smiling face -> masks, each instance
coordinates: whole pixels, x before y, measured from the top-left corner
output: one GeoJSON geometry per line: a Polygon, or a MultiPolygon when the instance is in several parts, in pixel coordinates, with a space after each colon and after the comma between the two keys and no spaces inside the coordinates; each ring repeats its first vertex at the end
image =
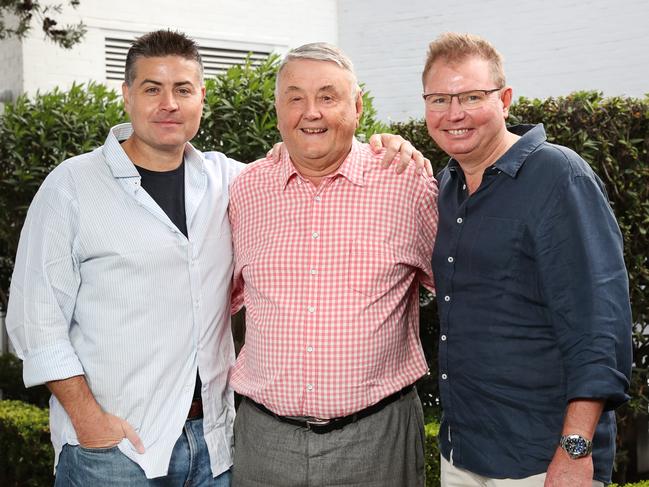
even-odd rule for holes
{"type": "Polygon", "coordinates": [[[199,128],[205,91],[202,81],[199,64],[195,61],[172,55],[161,57],[140,57],[135,64],[135,77],[130,86],[125,83],[122,87],[126,111],[130,117],[134,132],[128,141],[128,147],[146,158],[159,156],[164,157],[170,154],[182,154],[186,142],[195,136],[199,128]]]}
{"type": "MultiPolygon", "coordinates": [[[[461,163],[475,165],[483,165],[490,164],[501,155],[507,133],[505,122],[512,96],[511,88],[507,87],[502,90],[488,95],[486,103],[479,108],[467,110],[460,105],[458,100],[455,96],[448,110],[441,112],[426,109],[426,122],[429,133],[442,150],[461,163]]],[[[493,78],[489,62],[479,57],[472,56],[458,62],[448,63],[444,58],[434,62],[424,81],[424,93],[458,93],[474,90],[490,90],[498,87],[493,78]]]]}
{"type": "Polygon", "coordinates": [[[307,59],[294,59],[285,65],[279,75],[277,91],[276,108],[278,119],[278,127],[291,159],[300,173],[307,177],[320,177],[335,171],[343,161],[351,149],[352,140],[362,112],[362,96],[355,88],[355,82],[351,73],[332,62],[307,59]]]}

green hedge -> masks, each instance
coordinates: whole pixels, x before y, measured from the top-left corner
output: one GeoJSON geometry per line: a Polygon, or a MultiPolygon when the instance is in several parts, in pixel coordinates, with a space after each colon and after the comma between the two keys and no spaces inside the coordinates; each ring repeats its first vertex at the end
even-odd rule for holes
{"type": "Polygon", "coordinates": [[[41,407],[47,407],[49,402],[50,394],[49,390],[43,385],[29,388],[25,388],[22,378],[22,363],[17,357],[12,354],[2,354],[0,357],[0,391],[2,391],[2,399],[8,399],[21,401],[41,407]]]}
{"type": "Polygon", "coordinates": [[[48,414],[48,410],[19,401],[9,400],[2,400],[0,404],[0,445],[2,445],[2,454],[0,454],[0,485],[7,487],[28,487],[51,486],[53,482],[53,451],[50,441],[48,414]]]}
{"type": "Polygon", "coordinates": [[[440,451],[437,437],[439,432],[440,425],[436,422],[430,422],[425,425],[425,463],[426,487],[438,487],[440,484],[440,451]]]}

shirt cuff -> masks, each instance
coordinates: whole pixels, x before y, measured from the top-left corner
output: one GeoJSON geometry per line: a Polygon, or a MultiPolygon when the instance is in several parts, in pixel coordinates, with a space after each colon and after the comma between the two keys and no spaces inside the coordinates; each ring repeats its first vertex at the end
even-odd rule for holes
{"type": "Polygon", "coordinates": [[[617,370],[607,366],[599,364],[594,364],[581,367],[569,375],[567,391],[567,401],[578,399],[593,399],[605,401],[604,410],[610,410],[615,409],[630,399],[630,396],[626,393],[629,387],[629,382],[626,376],[617,370]]]}
{"type": "Polygon", "coordinates": [[[66,379],[75,376],[83,375],[84,371],[82,365],[71,344],[67,342],[59,342],[49,347],[45,347],[33,350],[26,354],[23,363],[23,379],[26,387],[31,387],[37,385],[43,384],[50,381],[66,379]]]}

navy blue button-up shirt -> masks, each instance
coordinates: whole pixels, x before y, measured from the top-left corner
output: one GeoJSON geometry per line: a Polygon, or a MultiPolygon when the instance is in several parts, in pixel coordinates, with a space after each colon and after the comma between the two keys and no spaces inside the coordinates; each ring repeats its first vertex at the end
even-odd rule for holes
{"type": "Polygon", "coordinates": [[[558,445],[568,400],[593,397],[607,402],[594,439],[595,480],[609,482],[614,454],[615,418],[612,409],[627,400],[631,363],[631,320],[628,287],[621,235],[602,184],[585,161],[569,149],[547,143],[543,125],[509,128],[523,137],[485,172],[480,187],[469,196],[462,169],[453,158],[439,176],[439,225],[433,260],[440,320],[439,363],[440,394],[444,413],[440,436],[442,454],[458,466],[478,474],[496,478],[521,478],[545,472],[558,445]]]}

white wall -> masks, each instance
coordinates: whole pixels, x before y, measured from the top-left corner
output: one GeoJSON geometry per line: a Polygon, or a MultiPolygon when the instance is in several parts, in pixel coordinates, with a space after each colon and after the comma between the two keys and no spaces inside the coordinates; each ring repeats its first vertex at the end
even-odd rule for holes
{"type": "Polygon", "coordinates": [[[0,103],[11,101],[17,96],[19,92],[18,87],[22,86],[22,58],[22,47],[20,42],[14,39],[8,39],[0,42],[0,65],[3,69],[0,69],[0,103]]]}
{"type": "MultiPolygon", "coordinates": [[[[113,33],[131,37],[154,29],[169,28],[185,32],[200,43],[222,41],[248,49],[257,45],[270,45],[283,54],[291,46],[319,40],[337,43],[337,0],[320,0],[315,8],[313,2],[296,0],[192,0],[181,2],[169,0],[146,1],[126,0],[82,0],[78,9],[66,8],[59,24],[75,23],[82,19],[88,30],[83,42],[71,50],[64,50],[45,40],[36,23],[28,39],[22,42],[24,72],[21,80],[1,80],[0,89],[4,85],[15,90],[18,84],[23,91],[49,90],[56,86],[66,88],[74,81],[105,81],[104,52],[104,37],[113,33]]],[[[10,49],[4,41],[0,41],[0,61],[10,49]]]]}
{"type": "Polygon", "coordinates": [[[534,0],[487,0],[464,2],[445,0],[413,0],[407,3],[390,0],[339,0],[339,44],[354,61],[359,78],[374,95],[381,119],[406,120],[411,117],[421,118],[423,110],[421,79],[427,44],[442,32],[457,31],[479,34],[494,43],[504,56],[508,83],[513,86],[515,96],[540,97],[564,95],[577,90],[601,90],[606,95],[627,95],[640,97],[649,92],[649,0],[628,0],[617,2],[609,0],[534,0]]]}

